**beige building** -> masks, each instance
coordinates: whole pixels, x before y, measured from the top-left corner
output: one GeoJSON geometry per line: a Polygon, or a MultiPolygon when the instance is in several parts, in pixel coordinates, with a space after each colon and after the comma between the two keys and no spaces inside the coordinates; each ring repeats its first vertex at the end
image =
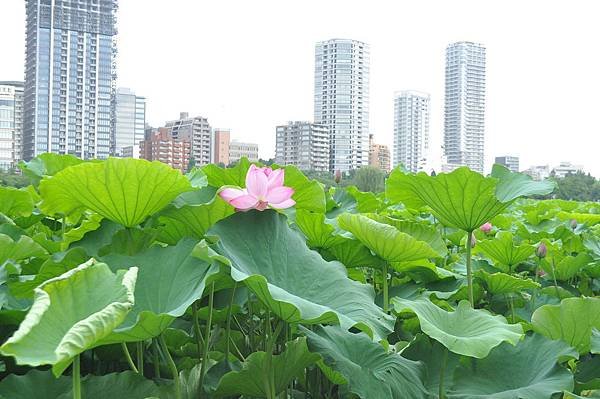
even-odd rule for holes
{"type": "Polygon", "coordinates": [[[188,171],[191,155],[191,143],[189,139],[185,138],[183,139],[173,138],[169,129],[163,127],[146,134],[146,139],[140,142],[140,158],[152,161],[157,160],[183,172],[188,171]]]}
{"type": "Polygon", "coordinates": [[[212,156],[211,151],[211,128],[206,118],[200,116],[192,117],[186,112],[181,112],[178,120],[171,121],[167,122],[166,127],[173,139],[182,140],[186,140],[190,142],[192,147],[192,157],[197,167],[211,163],[212,156]]]}
{"type": "Polygon", "coordinates": [[[234,140],[229,143],[229,163],[233,163],[239,161],[242,157],[246,157],[251,161],[258,161],[259,158],[258,153],[258,144],[253,143],[241,142],[234,140]]]}
{"type": "Polygon", "coordinates": [[[230,161],[229,153],[230,149],[230,129],[225,129],[215,128],[213,131],[213,158],[212,162],[216,164],[222,164],[226,166],[229,165],[230,161]]]}
{"type": "Polygon", "coordinates": [[[293,165],[304,171],[329,171],[329,136],[327,127],[323,124],[319,124],[302,121],[291,121],[286,125],[281,125],[276,127],[276,151],[275,162],[280,165],[293,165]]]}
{"type": "Polygon", "coordinates": [[[390,169],[390,151],[388,145],[378,144],[374,143],[374,138],[373,134],[369,134],[369,165],[383,170],[389,173],[390,169]]]}

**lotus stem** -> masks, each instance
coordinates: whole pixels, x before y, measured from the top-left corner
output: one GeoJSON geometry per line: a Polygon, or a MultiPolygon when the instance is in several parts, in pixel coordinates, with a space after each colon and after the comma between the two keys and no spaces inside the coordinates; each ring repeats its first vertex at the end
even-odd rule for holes
{"type": "Polygon", "coordinates": [[[555,262],[554,257],[552,257],[551,265],[552,267],[552,273],[555,290],[557,296],[559,300],[561,300],[561,296],[559,291],[556,277],[555,262]]]}
{"type": "Polygon", "coordinates": [[[388,264],[384,263],[382,271],[382,276],[383,298],[383,310],[387,315],[389,308],[389,303],[388,282],[388,264]]]}
{"type": "Polygon", "coordinates": [[[143,343],[144,342],[140,341],[136,343],[137,367],[137,368],[139,372],[143,377],[144,363],[144,352],[143,343]]]}
{"type": "Polygon", "coordinates": [[[73,399],[81,399],[81,388],[80,365],[80,356],[79,354],[74,357],[72,371],[73,399]]]}
{"type": "Polygon", "coordinates": [[[156,339],[152,339],[153,351],[153,362],[155,378],[160,378],[160,367],[159,354],[159,350],[158,343],[156,339]]]}
{"type": "Polygon", "coordinates": [[[181,392],[181,388],[180,384],[179,375],[176,365],[169,351],[166,343],[164,339],[164,335],[162,333],[159,337],[159,341],[164,355],[171,372],[174,381],[175,395],[175,399],[182,399],[181,392]]]}
{"type": "Polygon", "coordinates": [[[266,373],[264,381],[265,387],[265,392],[267,396],[267,399],[276,399],[277,394],[276,392],[274,378],[274,371],[272,367],[273,349],[276,341],[282,329],[284,322],[278,322],[274,332],[269,331],[270,336],[267,342],[266,351],[266,373]]]}
{"type": "Polygon", "coordinates": [[[199,388],[201,396],[204,396],[203,382],[207,367],[209,346],[210,340],[211,327],[213,311],[214,295],[214,285],[215,285],[214,281],[211,283],[211,287],[209,297],[208,312],[208,316],[206,324],[206,330],[203,349],[202,356],[201,370],[199,380],[199,388]]]}
{"type": "Polygon", "coordinates": [[[445,370],[447,365],[448,351],[448,350],[445,346],[444,349],[442,360],[440,367],[439,382],[439,399],[445,399],[445,390],[444,386],[445,370]]]}
{"type": "Polygon", "coordinates": [[[467,236],[466,245],[466,263],[467,273],[468,293],[469,301],[473,309],[474,307],[474,299],[473,286],[472,277],[471,254],[471,250],[472,242],[471,240],[473,232],[469,231],[467,236]]]}
{"type": "Polygon", "coordinates": [[[226,363],[229,361],[230,345],[230,338],[231,324],[232,310],[233,304],[237,283],[238,282],[234,282],[234,286],[233,286],[230,298],[229,305],[227,312],[226,325],[226,341],[225,358],[226,363]]]}
{"type": "Polygon", "coordinates": [[[196,340],[197,348],[198,353],[200,353],[201,348],[203,348],[204,342],[203,344],[204,341],[200,328],[199,322],[197,302],[196,301],[192,303],[192,315],[194,331],[194,335],[196,340]]]}
{"type": "Polygon", "coordinates": [[[123,351],[126,359],[129,366],[135,373],[139,373],[139,371],[135,365],[133,361],[127,346],[126,343],[122,342],[121,345],[123,351]]]}

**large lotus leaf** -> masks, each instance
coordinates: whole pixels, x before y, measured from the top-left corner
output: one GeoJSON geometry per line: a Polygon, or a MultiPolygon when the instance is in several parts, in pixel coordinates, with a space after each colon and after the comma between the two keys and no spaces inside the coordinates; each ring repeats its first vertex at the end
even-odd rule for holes
{"type": "Polygon", "coordinates": [[[465,167],[461,167],[448,174],[442,173],[435,176],[429,176],[422,172],[415,174],[408,174],[396,168],[390,175],[386,182],[386,197],[393,202],[401,202],[409,207],[417,209],[425,205],[429,206],[438,220],[446,225],[459,228],[465,231],[473,231],[505,210],[512,201],[521,196],[540,194],[547,194],[554,189],[554,184],[546,182],[535,182],[521,174],[508,172],[495,167],[496,177],[486,177],[465,167]]]}
{"type": "Polygon", "coordinates": [[[558,212],[556,216],[561,220],[565,221],[566,220],[575,220],[579,223],[584,223],[591,226],[596,224],[600,222],[600,214],[589,213],[569,212],[558,212]]]}
{"type": "Polygon", "coordinates": [[[67,154],[43,153],[28,162],[20,162],[19,167],[23,172],[36,186],[44,176],[52,176],[64,169],[68,167],[82,163],[82,160],[72,155],[67,154]]]}
{"type": "Polygon", "coordinates": [[[354,326],[373,334],[378,338],[385,337],[393,327],[393,320],[374,304],[374,293],[372,287],[348,279],[345,268],[339,262],[327,262],[316,252],[309,249],[301,233],[290,228],[284,215],[269,210],[262,212],[254,211],[240,212],[216,224],[207,234],[218,236],[219,240],[214,249],[230,261],[232,278],[239,282],[243,281],[256,295],[265,304],[280,318],[289,323],[304,323],[308,324],[337,323],[348,329],[354,326]]]}
{"type": "Polygon", "coordinates": [[[307,178],[299,169],[292,165],[284,166],[285,173],[284,178],[284,185],[295,189],[292,198],[296,201],[295,210],[302,209],[314,212],[324,213],[326,209],[326,202],[324,189],[318,181],[307,178]]]}
{"type": "Polygon", "coordinates": [[[201,170],[206,176],[210,185],[216,188],[228,185],[241,187],[245,186],[245,180],[247,172],[250,166],[248,159],[244,157],[233,167],[229,168],[223,168],[213,164],[209,164],[202,167],[201,170]]]}
{"type": "Polygon", "coordinates": [[[121,269],[135,266],[139,268],[135,292],[135,304],[126,318],[103,343],[130,341],[139,341],[157,336],[168,327],[175,318],[183,315],[188,307],[196,300],[201,297],[207,278],[217,271],[216,267],[191,255],[198,241],[191,239],[184,239],[175,246],[163,247],[156,246],[132,256],[113,254],[106,255],[101,259],[115,271],[121,269]]]}
{"type": "Polygon", "coordinates": [[[181,193],[192,190],[189,180],[178,171],[163,163],[157,161],[151,162],[145,160],[128,158],[110,158],[106,161],[85,163],[67,168],[52,177],[46,178],[40,182],[40,193],[43,199],[41,209],[47,214],[68,214],[78,209],[87,208],[111,220],[128,227],[137,225],[153,214],[162,209],[181,193]]]}
{"type": "Polygon", "coordinates": [[[349,391],[364,399],[377,398],[409,398],[413,399],[426,398],[427,393],[423,384],[423,369],[420,363],[406,359],[395,353],[388,353],[380,344],[373,342],[364,334],[354,334],[334,326],[323,327],[319,326],[313,331],[300,327],[308,339],[308,346],[311,352],[317,352],[323,356],[325,364],[343,376],[347,382],[349,391]]]}
{"type": "Polygon", "coordinates": [[[345,189],[354,197],[357,202],[357,210],[362,213],[375,212],[380,209],[382,205],[380,200],[374,193],[370,192],[363,192],[359,190],[354,186],[350,186],[345,189]]]}
{"type": "Polygon", "coordinates": [[[103,219],[100,215],[95,213],[91,213],[84,218],[78,226],[71,229],[65,232],[62,239],[61,244],[61,249],[65,250],[73,243],[82,240],[87,233],[97,230],[101,225],[103,219]]]}
{"type": "Polygon", "coordinates": [[[500,294],[517,293],[525,290],[529,290],[539,288],[540,284],[530,279],[524,279],[503,273],[488,273],[484,270],[480,270],[475,273],[475,276],[483,282],[485,287],[488,292],[495,295],[500,294]]]}
{"type": "Polygon", "coordinates": [[[304,210],[297,210],[295,221],[299,229],[303,232],[307,239],[307,245],[312,248],[329,248],[335,245],[343,243],[350,239],[341,235],[343,232],[338,230],[332,223],[328,223],[328,220],[323,213],[314,213],[304,210]]]}
{"type": "Polygon", "coordinates": [[[600,329],[593,328],[592,332],[591,343],[591,352],[595,354],[600,354],[600,329]]]}
{"type": "Polygon", "coordinates": [[[482,253],[494,261],[499,269],[504,271],[508,271],[514,266],[526,260],[533,255],[535,251],[535,247],[529,244],[515,245],[513,241],[513,235],[509,232],[498,232],[494,239],[481,241],[477,243],[475,250],[482,253]]]}
{"type": "Polygon", "coordinates": [[[0,234],[0,265],[2,265],[5,261],[10,260],[17,262],[23,260],[33,257],[42,257],[47,256],[47,251],[34,241],[29,236],[22,235],[18,240],[14,240],[6,234],[0,234]]]}
{"type": "Polygon", "coordinates": [[[10,374],[0,382],[0,398],[5,399],[56,399],[66,392],[71,390],[72,383],[71,378],[63,376],[56,378],[51,372],[38,370],[33,369],[24,375],[10,374]]]}
{"type": "Polygon", "coordinates": [[[329,219],[334,219],[338,216],[344,213],[358,213],[358,202],[346,189],[338,187],[339,188],[330,188],[329,193],[331,195],[330,202],[327,208],[326,217],[329,219]]]}
{"type": "Polygon", "coordinates": [[[552,277],[556,277],[557,280],[562,281],[566,281],[578,275],[578,273],[592,262],[593,258],[587,253],[580,253],[575,256],[570,256],[570,255],[563,257],[553,266],[549,261],[545,261],[542,265],[542,268],[552,277]]]}
{"type": "Polygon", "coordinates": [[[471,363],[465,362],[458,367],[454,374],[454,384],[448,396],[449,399],[535,399],[550,398],[554,393],[573,389],[573,376],[569,370],[557,364],[559,358],[568,357],[576,358],[578,354],[562,342],[549,340],[539,335],[535,334],[526,338],[515,346],[505,343],[491,351],[485,359],[475,360],[471,363]]]}
{"type": "MultiPolygon", "coordinates": [[[[225,396],[243,395],[253,397],[268,397],[264,381],[270,378],[267,366],[267,354],[261,351],[252,353],[242,364],[241,371],[232,371],[224,375],[219,382],[215,395],[220,397],[225,396]]],[[[300,338],[286,343],[284,351],[280,354],[272,356],[272,366],[274,390],[277,395],[286,389],[292,379],[303,373],[304,369],[319,360],[320,356],[314,353],[309,352],[306,343],[306,338],[300,338]]]]}
{"type": "Polygon", "coordinates": [[[322,252],[323,257],[328,260],[337,260],[343,264],[348,268],[362,267],[379,268],[383,263],[382,259],[376,256],[365,246],[360,241],[353,239],[349,239],[344,242],[335,245],[322,252]],[[332,257],[327,256],[328,254],[332,257]]]}
{"type": "Polygon", "coordinates": [[[30,216],[34,208],[34,204],[32,196],[28,191],[11,187],[0,187],[0,213],[13,218],[18,217],[25,217],[30,216]]]}
{"type": "Polygon", "coordinates": [[[533,314],[531,323],[535,331],[552,339],[560,339],[566,342],[583,354],[589,352],[591,348],[591,338],[593,328],[600,329],[600,298],[579,297],[563,299],[559,305],[545,305],[537,309],[533,314]]]}
{"type": "Polygon", "coordinates": [[[429,246],[437,252],[439,256],[445,256],[447,253],[447,247],[443,239],[437,230],[433,227],[428,226],[421,223],[405,220],[401,220],[376,214],[369,215],[369,217],[381,223],[389,224],[395,227],[400,231],[407,234],[420,241],[426,242],[429,246]]]}
{"type": "Polygon", "coordinates": [[[76,355],[92,347],[108,335],[123,321],[133,305],[134,298],[133,294],[137,272],[137,268],[133,268],[113,274],[106,264],[90,261],[56,278],[47,281],[35,289],[34,304],[17,331],[0,348],[2,355],[15,357],[17,364],[24,364],[34,366],[49,364],[53,365],[53,371],[56,376],[60,375],[76,355]]]}
{"type": "Polygon", "coordinates": [[[431,398],[437,398],[439,391],[442,364],[444,366],[444,377],[443,386],[447,388],[453,386],[453,379],[454,371],[459,364],[461,356],[448,352],[444,346],[435,340],[430,340],[425,334],[419,334],[402,350],[401,355],[408,359],[422,362],[425,367],[425,385],[429,392],[431,398]],[[444,356],[446,358],[444,365],[444,356]]]}
{"type": "Polygon", "coordinates": [[[451,351],[455,353],[478,358],[484,358],[489,354],[490,350],[506,341],[514,345],[519,341],[523,334],[521,324],[508,324],[502,315],[491,315],[488,311],[472,309],[468,301],[464,300],[460,302],[456,310],[452,312],[445,311],[428,300],[421,300],[411,301],[393,297],[392,301],[396,312],[401,312],[407,309],[415,313],[419,320],[422,332],[441,343],[451,351]]]}
{"type": "Polygon", "coordinates": [[[365,216],[357,214],[344,214],[338,217],[338,222],[340,227],[352,233],[355,237],[376,254],[383,259],[389,262],[402,262],[430,258],[438,256],[437,252],[426,243],[398,230],[394,227],[390,225],[377,222],[365,216]]]}
{"type": "MultiPolygon", "coordinates": [[[[86,399],[104,399],[108,398],[147,399],[153,398],[159,396],[159,388],[155,383],[132,371],[126,371],[119,373],[113,373],[99,376],[89,375],[81,379],[81,387],[82,397],[86,399]]],[[[73,396],[72,391],[68,391],[56,399],[71,399],[73,396]]]]}
{"type": "Polygon", "coordinates": [[[216,195],[210,202],[204,204],[190,205],[186,205],[179,207],[171,206],[164,210],[159,218],[159,222],[165,223],[164,231],[172,238],[182,238],[188,236],[194,237],[198,239],[202,239],[207,230],[218,221],[234,213],[235,208],[216,195]]]}

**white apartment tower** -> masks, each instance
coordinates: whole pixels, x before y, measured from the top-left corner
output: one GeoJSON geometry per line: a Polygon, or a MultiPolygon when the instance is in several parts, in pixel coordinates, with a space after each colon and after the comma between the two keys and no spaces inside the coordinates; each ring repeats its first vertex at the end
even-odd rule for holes
{"type": "Polygon", "coordinates": [[[480,44],[469,42],[458,42],[449,45],[446,50],[445,90],[444,152],[447,164],[451,169],[461,166],[467,166],[473,170],[483,173],[484,167],[484,145],[486,74],[486,48],[480,44]]]}
{"type": "Polygon", "coordinates": [[[428,165],[429,147],[430,96],[429,94],[416,91],[402,91],[395,93],[394,104],[394,128],[393,163],[394,167],[402,164],[408,171],[412,172],[425,171],[428,165]]]}
{"type": "Polygon", "coordinates": [[[17,81],[0,81],[0,170],[9,170],[15,168],[21,159],[22,126],[23,100],[23,90],[24,86],[23,82],[17,81]]]}
{"type": "Polygon", "coordinates": [[[300,121],[291,121],[286,125],[281,125],[276,127],[276,148],[275,163],[282,165],[293,165],[304,171],[329,171],[329,135],[326,125],[300,121]]]}
{"type": "Polygon", "coordinates": [[[166,125],[167,131],[173,139],[180,140],[188,140],[191,144],[191,157],[197,167],[211,163],[212,139],[211,127],[206,118],[200,116],[192,117],[186,112],[180,112],[180,119],[167,122],[166,125]]]}
{"type": "Polygon", "coordinates": [[[145,119],[146,101],[145,97],[138,96],[131,89],[119,87],[116,92],[115,127],[115,133],[113,154],[120,157],[125,157],[128,155],[127,150],[129,147],[134,153],[139,153],[140,142],[144,140],[145,134],[145,119]]]}
{"type": "Polygon", "coordinates": [[[315,53],[314,122],[325,125],[329,132],[329,171],[346,171],[368,165],[369,157],[369,45],[359,41],[347,39],[332,39],[316,43],[315,53]]]}

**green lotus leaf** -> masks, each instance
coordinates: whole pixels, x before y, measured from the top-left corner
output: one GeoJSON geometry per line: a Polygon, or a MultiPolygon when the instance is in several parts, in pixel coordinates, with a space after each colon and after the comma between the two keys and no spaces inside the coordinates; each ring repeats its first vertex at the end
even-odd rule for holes
{"type": "Polygon", "coordinates": [[[338,229],[328,221],[323,213],[314,213],[304,210],[299,209],[296,212],[295,222],[299,229],[303,232],[307,239],[307,245],[312,248],[322,248],[327,249],[338,244],[342,244],[350,239],[340,234],[344,233],[338,229]]]}
{"type": "Polygon", "coordinates": [[[233,186],[244,187],[247,173],[250,166],[250,163],[246,157],[242,157],[234,167],[226,168],[222,168],[214,164],[209,164],[202,167],[201,170],[206,176],[210,185],[218,189],[224,186],[233,186]]]}
{"type": "Polygon", "coordinates": [[[23,172],[30,179],[33,184],[37,185],[44,176],[52,176],[64,169],[71,166],[77,165],[83,162],[82,160],[72,155],[67,154],[43,153],[28,162],[20,162],[19,167],[23,172]]]}
{"type": "Polygon", "coordinates": [[[64,233],[63,238],[61,244],[61,249],[65,250],[73,243],[82,240],[87,233],[97,230],[101,225],[103,219],[100,215],[95,213],[91,213],[84,218],[78,226],[69,230],[64,233]]]}
{"type": "Polygon", "coordinates": [[[330,188],[329,193],[331,196],[329,205],[327,208],[326,217],[329,219],[334,219],[338,216],[344,213],[358,213],[358,202],[347,190],[343,188],[338,187],[336,188],[330,188]]]}
{"type": "Polygon", "coordinates": [[[56,399],[66,392],[70,392],[72,384],[71,378],[63,376],[56,378],[51,372],[38,370],[33,369],[24,375],[11,374],[4,378],[0,383],[0,398],[5,399],[56,399]]]}
{"type": "Polygon", "coordinates": [[[299,169],[292,165],[284,166],[285,171],[284,178],[284,185],[294,189],[294,193],[292,197],[296,202],[295,209],[297,210],[302,209],[319,213],[324,213],[326,209],[326,202],[324,190],[322,186],[318,181],[307,178],[299,169]]]}
{"type": "Polygon", "coordinates": [[[380,268],[383,262],[381,258],[373,255],[371,251],[359,241],[354,239],[349,239],[344,242],[331,246],[327,250],[322,252],[323,257],[328,260],[337,260],[343,264],[348,268],[364,267],[375,268],[380,268]],[[327,256],[328,254],[332,257],[327,256]]]}
{"type": "Polygon", "coordinates": [[[580,253],[575,256],[568,255],[563,257],[562,255],[557,256],[560,260],[552,266],[553,265],[546,260],[542,265],[542,267],[546,273],[560,281],[566,281],[578,275],[580,271],[590,264],[594,260],[588,253],[580,253]]]}
{"type": "Polygon", "coordinates": [[[351,186],[346,188],[349,194],[356,200],[357,204],[357,210],[362,213],[375,212],[380,209],[382,205],[381,201],[374,193],[370,192],[363,192],[359,190],[355,186],[351,186]]]}
{"type": "Polygon", "coordinates": [[[433,227],[428,226],[421,223],[404,220],[395,219],[390,217],[374,214],[370,214],[369,217],[378,222],[391,225],[395,227],[400,231],[411,236],[417,240],[425,242],[442,257],[447,254],[447,247],[443,239],[437,230],[433,227]]]}
{"type": "Polygon", "coordinates": [[[563,299],[559,305],[545,305],[537,309],[533,314],[531,323],[535,331],[551,339],[561,339],[576,349],[582,354],[590,351],[591,347],[592,329],[600,329],[600,298],[580,297],[571,298],[563,299]]]}
{"type": "Polygon", "coordinates": [[[554,190],[554,184],[548,181],[536,182],[529,177],[518,173],[513,173],[496,164],[491,177],[486,177],[465,167],[459,168],[448,174],[442,173],[435,176],[429,176],[422,172],[415,174],[408,174],[396,169],[392,172],[386,182],[386,197],[393,202],[401,202],[410,208],[418,209],[425,205],[429,206],[437,219],[444,224],[467,231],[472,231],[502,212],[517,198],[523,196],[548,194],[554,190]]]}
{"type": "Polygon", "coordinates": [[[394,227],[387,224],[377,222],[365,216],[357,214],[344,214],[338,217],[338,223],[340,227],[350,232],[367,247],[380,257],[389,262],[401,262],[436,257],[438,256],[437,252],[426,243],[398,230],[394,227]]]}
{"type": "Polygon", "coordinates": [[[582,396],[569,392],[564,392],[564,397],[563,395],[562,399],[595,399],[600,398],[600,390],[591,390],[593,391],[586,392],[586,396],[582,396]]]}
{"type": "Polygon", "coordinates": [[[571,212],[558,212],[556,215],[557,218],[564,221],[575,220],[579,223],[584,223],[591,226],[600,223],[600,214],[587,213],[571,212]]]}
{"type": "Polygon", "coordinates": [[[158,239],[166,239],[171,242],[175,239],[180,239],[184,237],[194,237],[198,239],[202,239],[209,228],[217,222],[227,217],[235,212],[235,208],[219,197],[215,195],[210,202],[204,204],[190,205],[185,205],[181,207],[171,206],[167,207],[160,215],[159,222],[165,224],[158,239]]]}
{"type": "Polygon", "coordinates": [[[192,253],[198,241],[191,239],[184,239],[175,246],[163,247],[156,246],[132,256],[128,256],[117,254],[109,254],[103,257],[102,261],[107,263],[113,271],[135,266],[139,268],[135,290],[135,304],[121,325],[118,325],[112,334],[104,339],[102,343],[108,343],[128,341],[140,341],[157,336],[168,327],[175,318],[183,315],[188,307],[197,299],[201,297],[208,277],[217,272],[217,267],[195,257],[192,253]]]}
{"type": "Polygon", "coordinates": [[[253,211],[237,213],[228,218],[217,223],[207,234],[220,238],[214,248],[216,252],[230,261],[232,278],[239,282],[243,281],[271,311],[288,323],[318,324],[323,323],[338,323],[344,328],[348,329],[355,326],[375,336],[379,339],[386,336],[393,328],[393,320],[374,304],[374,293],[372,287],[348,279],[345,268],[339,262],[327,262],[316,252],[307,248],[303,235],[289,227],[285,216],[269,209],[263,212],[253,211]]]}
{"type": "Polygon", "coordinates": [[[421,300],[411,301],[393,297],[392,301],[395,311],[399,313],[407,309],[416,314],[419,320],[422,332],[446,346],[452,352],[463,355],[478,358],[485,358],[493,348],[506,341],[514,345],[519,341],[523,334],[521,324],[508,324],[503,316],[490,314],[487,310],[473,310],[468,301],[464,300],[460,302],[456,310],[452,312],[445,311],[428,300],[421,300]]]}
{"type": "Polygon", "coordinates": [[[335,326],[322,327],[318,326],[312,331],[301,326],[301,331],[308,337],[308,346],[311,352],[316,352],[323,356],[325,364],[344,377],[347,382],[349,391],[364,399],[377,398],[407,398],[416,399],[428,397],[423,382],[423,369],[420,363],[406,359],[395,353],[388,353],[380,344],[373,342],[364,334],[354,334],[335,326]]]}
{"type": "Polygon", "coordinates": [[[0,213],[13,218],[18,217],[26,217],[30,216],[34,208],[34,204],[32,196],[27,190],[10,187],[0,187],[0,213]]]}
{"type": "Polygon", "coordinates": [[[533,399],[550,398],[555,393],[573,389],[573,375],[569,370],[557,364],[560,359],[566,357],[577,358],[577,353],[562,342],[549,340],[539,335],[535,334],[526,338],[515,346],[505,343],[492,350],[487,358],[475,360],[471,363],[463,363],[456,370],[454,374],[454,384],[448,395],[448,399],[533,399]]]}
{"type": "Polygon", "coordinates": [[[600,329],[593,328],[592,330],[591,345],[591,352],[595,354],[600,354],[600,329]]]}
{"type": "Polygon", "coordinates": [[[503,273],[489,273],[483,270],[478,270],[474,275],[483,282],[485,287],[488,292],[494,295],[503,294],[516,293],[527,290],[535,289],[540,287],[540,284],[530,279],[524,279],[503,273]]]}
{"type": "MultiPolygon", "coordinates": [[[[82,397],[86,399],[124,398],[131,399],[147,399],[159,397],[159,388],[153,381],[146,379],[139,374],[131,371],[127,371],[119,373],[112,373],[100,376],[89,375],[81,379],[81,387],[82,397]]],[[[72,391],[69,391],[56,399],[71,399],[73,396],[72,391]]]]}
{"type": "Polygon", "coordinates": [[[134,268],[114,274],[110,270],[107,265],[90,261],[53,279],[47,281],[36,289],[33,306],[15,333],[0,348],[0,352],[6,356],[13,356],[18,364],[36,366],[50,364],[56,377],[61,374],[75,356],[86,350],[95,346],[101,340],[110,334],[124,319],[133,306],[134,298],[133,293],[138,268],[134,268]]]}
{"type": "Polygon", "coordinates": [[[529,244],[515,245],[513,239],[512,233],[503,231],[497,233],[494,239],[479,241],[474,251],[482,253],[494,261],[499,269],[506,272],[510,271],[515,266],[531,257],[535,252],[535,247],[529,244]]]}
{"type": "Polygon", "coordinates": [[[102,162],[84,163],[66,168],[52,177],[43,179],[40,183],[40,193],[43,199],[41,209],[47,214],[68,214],[79,209],[89,209],[108,219],[128,227],[136,226],[148,217],[162,209],[181,193],[192,190],[189,180],[176,170],[165,164],[157,161],[151,162],[142,159],[120,158],[111,158],[102,162]]]}
{"type": "Polygon", "coordinates": [[[30,237],[23,235],[17,240],[15,240],[7,235],[3,234],[0,234],[0,265],[9,260],[17,262],[23,260],[33,257],[43,257],[47,255],[46,250],[30,238],[30,237]]]}
{"type": "MultiPolygon", "coordinates": [[[[267,356],[265,352],[259,351],[251,354],[242,364],[241,370],[228,372],[220,380],[215,395],[219,397],[226,396],[242,395],[252,397],[268,397],[264,382],[269,376],[267,365],[267,356]]],[[[278,394],[284,391],[292,379],[302,374],[305,368],[313,364],[320,359],[319,355],[309,352],[306,343],[306,338],[298,338],[285,344],[285,349],[281,354],[272,356],[272,366],[273,376],[271,381],[274,385],[274,392],[278,394]]]]}

